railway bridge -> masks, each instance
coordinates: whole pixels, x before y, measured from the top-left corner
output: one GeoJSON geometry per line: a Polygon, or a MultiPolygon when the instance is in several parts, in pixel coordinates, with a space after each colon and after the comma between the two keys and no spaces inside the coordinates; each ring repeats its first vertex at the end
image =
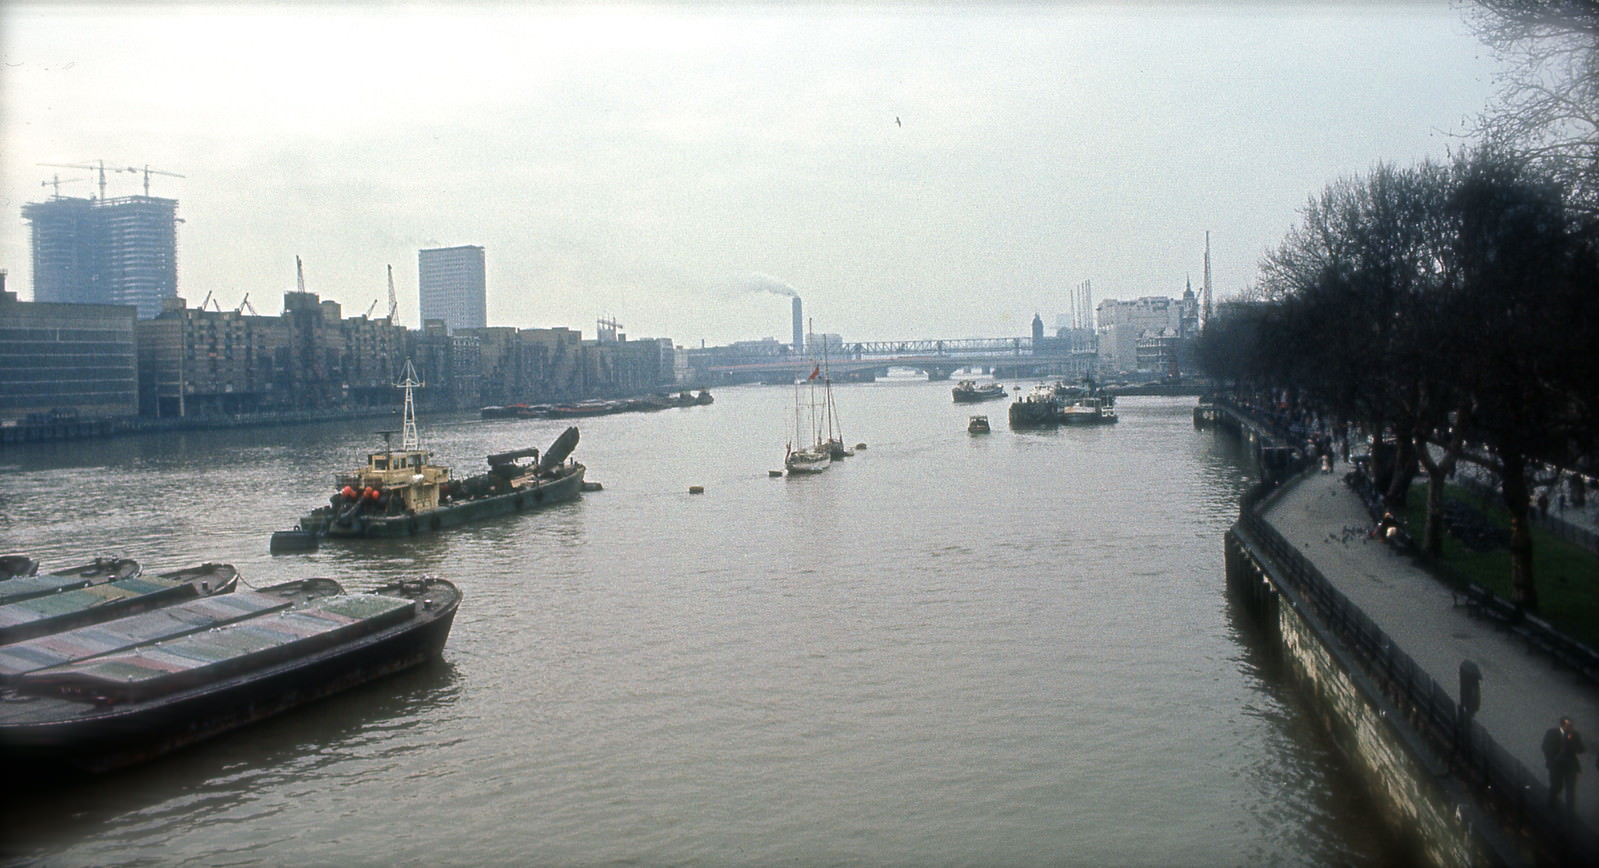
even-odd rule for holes
{"type": "Polygon", "coordinates": [[[886,374],[889,368],[909,368],[925,373],[930,380],[949,380],[957,370],[981,370],[1006,378],[1039,377],[1082,377],[1091,371],[1096,357],[1092,350],[1073,349],[1067,340],[1049,337],[1035,342],[1031,337],[848,342],[830,346],[822,359],[790,353],[784,344],[771,351],[723,348],[705,353],[698,366],[711,382],[789,382],[809,376],[814,369],[824,364],[834,381],[871,380],[886,374]]]}

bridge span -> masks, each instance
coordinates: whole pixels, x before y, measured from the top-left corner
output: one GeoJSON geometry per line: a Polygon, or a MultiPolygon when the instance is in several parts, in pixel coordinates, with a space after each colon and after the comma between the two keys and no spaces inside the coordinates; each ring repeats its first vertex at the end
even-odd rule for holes
{"type": "MultiPolygon", "coordinates": [[[[1097,355],[1092,350],[1072,350],[1067,340],[1048,338],[1036,343],[1030,338],[973,339],[848,342],[828,348],[825,364],[834,381],[875,379],[886,374],[889,368],[909,368],[925,373],[930,380],[949,380],[955,372],[965,370],[988,372],[1003,378],[1052,377],[1079,378],[1091,372],[1097,355]]],[[[790,382],[808,376],[822,361],[789,353],[719,352],[699,368],[713,379],[725,382],[790,382]]]]}

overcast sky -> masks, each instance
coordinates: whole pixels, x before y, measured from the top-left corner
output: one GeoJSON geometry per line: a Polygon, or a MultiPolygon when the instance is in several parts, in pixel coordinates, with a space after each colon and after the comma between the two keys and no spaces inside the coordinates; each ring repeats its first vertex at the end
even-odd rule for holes
{"type": "MultiPolygon", "coordinates": [[[[1261,254],[1280,241],[1307,200],[1336,178],[1446,154],[1493,93],[1495,64],[1450,3],[951,4],[544,4],[440,3],[49,5],[0,1],[0,265],[23,298],[31,298],[31,261],[21,204],[47,198],[57,175],[64,195],[95,194],[93,173],[39,164],[94,162],[181,174],[150,176],[150,194],[179,199],[179,292],[197,306],[209,291],[227,309],[248,297],[259,313],[277,314],[301,256],[309,290],[344,304],[346,316],[387,308],[386,265],[394,265],[401,323],[417,326],[417,249],[470,244],[486,247],[490,325],[574,327],[592,338],[597,317],[615,317],[631,337],[673,337],[680,346],[789,335],[789,288],[801,295],[817,330],[856,340],[1023,336],[1037,312],[1052,329],[1080,282],[1092,281],[1095,299],[1180,295],[1188,279],[1201,286],[1205,232],[1210,230],[1216,297],[1225,299],[1253,281],[1261,254]]],[[[141,173],[108,173],[109,197],[142,193],[141,173]]]]}

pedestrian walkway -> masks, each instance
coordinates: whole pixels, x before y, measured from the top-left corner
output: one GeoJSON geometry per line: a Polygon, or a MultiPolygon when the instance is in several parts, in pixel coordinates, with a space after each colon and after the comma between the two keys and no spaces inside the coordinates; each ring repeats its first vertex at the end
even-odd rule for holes
{"type": "Polygon", "coordinates": [[[1488,618],[1473,617],[1445,585],[1404,554],[1367,535],[1373,523],[1360,497],[1343,482],[1344,465],[1334,473],[1311,474],[1292,481],[1264,510],[1261,516],[1339,590],[1458,702],[1460,663],[1472,659],[1482,672],[1480,709],[1475,720],[1499,746],[1516,758],[1541,781],[1548,783],[1540,747],[1542,736],[1563,714],[1571,717],[1587,745],[1577,786],[1577,816],[1590,830],[1599,828],[1599,769],[1594,768],[1599,751],[1599,688],[1488,618]]]}

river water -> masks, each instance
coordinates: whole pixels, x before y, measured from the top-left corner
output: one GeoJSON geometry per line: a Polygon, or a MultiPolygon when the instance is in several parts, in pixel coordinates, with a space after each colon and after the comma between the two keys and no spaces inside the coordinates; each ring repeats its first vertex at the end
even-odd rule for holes
{"type": "MultiPolygon", "coordinates": [[[[948,384],[900,376],[834,389],[846,440],[869,448],[816,478],[774,478],[789,430],[792,389],[756,385],[720,390],[714,405],[582,420],[577,456],[604,487],[573,503],[413,541],[326,545],[315,554],[268,555],[268,536],[330,493],[332,471],[353,465],[392,421],[374,420],[30,446],[0,452],[0,548],[37,556],[48,570],[111,552],[139,558],[151,572],[225,559],[255,586],[318,574],[358,589],[421,572],[452,579],[466,595],[442,662],[222,737],[150,765],[66,788],[8,779],[10,795],[27,794],[1,817],[6,858],[42,865],[1038,865],[1382,864],[1402,860],[1273,658],[1224,592],[1222,541],[1250,475],[1237,444],[1191,425],[1192,398],[1122,398],[1118,426],[1014,433],[1004,422],[1006,404],[953,405],[948,384]],[[970,412],[991,414],[993,434],[967,435],[970,412]]],[[[487,453],[550,443],[566,423],[423,416],[422,440],[459,473],[476,472],[487,453]]]]}

